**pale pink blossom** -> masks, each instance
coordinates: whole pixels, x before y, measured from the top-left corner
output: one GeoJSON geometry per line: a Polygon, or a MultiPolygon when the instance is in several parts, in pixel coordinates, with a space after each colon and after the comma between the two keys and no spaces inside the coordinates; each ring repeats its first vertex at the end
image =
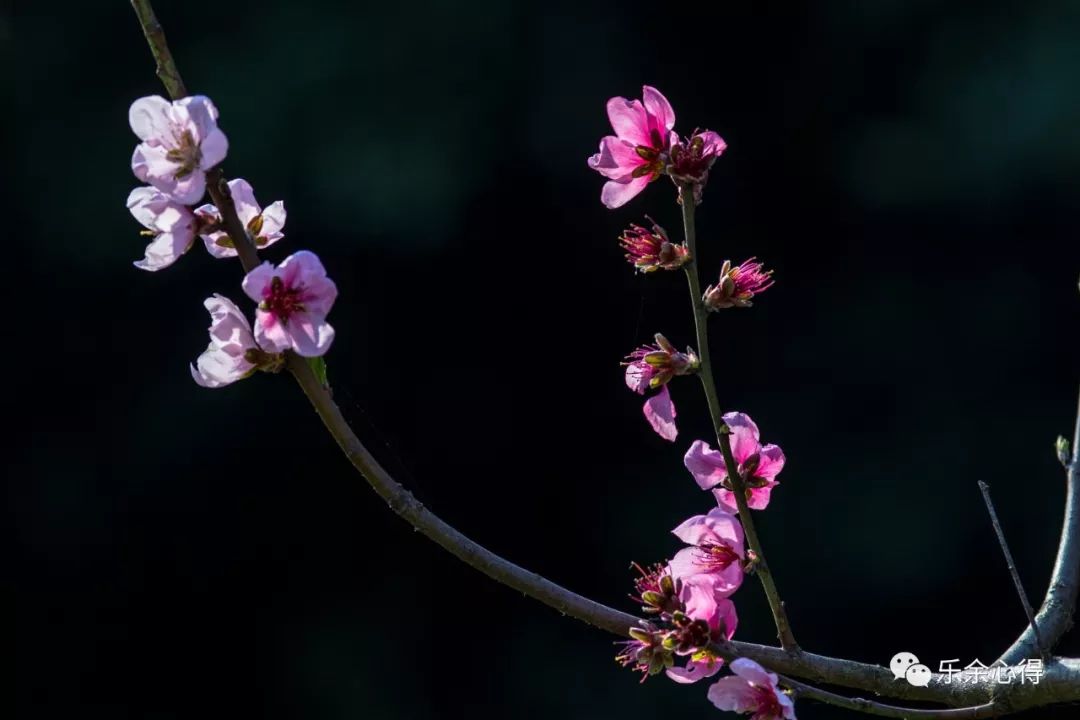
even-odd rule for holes
{"type": "Polygon", "coordinates": [[[277,268],[267,261],[247,274],[242,284],[245,294],[260,304],[256,313],[255,339],[262,348],[271,352],[291,350],[304,357],[320,356],[327,352],[334,338],[334,329],[325,321],[337,295],[336,284],[326,276],[326,271],[318,257],[309,251],[300,251],[286,258],[277,268]]]}
{"type": "Polygon", "coordinates": [[[693,583],[711,582],[717,594],[724,597],[731,595],[743,581],[743,561],[745,556],[743,528],[736,517],[718,506],[705,515],[696,515],[683,522],[672,531],[680,540],[690,546],[679,551],[669,563],[670,572],[674,580],[693,583]]]}
{"type": "Polygon", "coordinates": [[[132,190],[127,199],[127,207],[137,221],[147,229],[142,234],[153,238],[145,250],[145,259],[133,262],[136,267],[149,271],[156,271],[171,265],[192,246],[199,222],[189,208],[174,201],[154,187],[144,186],[132,190]]]}
{"type": "Polygon", "coordinates": [[[223,296],[216,294],[204,301],[204,305],[211,315],[212,322],[209,329],[210,343],[207,349],[191,367],[191,373],[196,383],[204,387],[213,388],[222,387],[249,376],[257,369],[264,355],[258,347],[247,319],[232,301],[223,296]]]}
{"type": "MultiPolygon", "coordinates": [[[[757,510],[765,509],[769,503],[771,491],[778,483],[775,478],[784,467],[785,457],[780,447],[772,444],[762,445],[757,425],[744,413],[734,412],[723,415],[723,420],[730,430],[730,437],[732,454],[738,466],[738,472],[744,483],[748,507],[757,510]]],[[[684,463],[702,489],[712,490],[720,506],[731,512],[737,513],[738,509],[722,452],[712,449],[706,442],[698,440],[693,443],[684,458],[684,463]]]]}
{"type": "Polygon", "coordinates": [[[674,132],[675,114],[668,100],[654,87],[643,86],[643,102],[619,97],[611,98],[607,104],[607,114],[616,135],[602,138],[599,152],[588,159],[588,166],[608,179],[603,188],[601,197],[603,204],[609,208],[619,207],[641,192],[646,185],[667,171],[670,146],[678,139],[674,132]]]}
{"type": "Polygon", "coordinates": [[[676,654],[691,655],[684,666],[667,668],[666,673],[673,681],[683,684],[693,683],[716,674],[723,665],[723,660],[706,647],[711,643],[731,640],[737,627],[738,621],[734,603],[717,590],[717,585],[710,576],[697,575],[680,582],[680,598],[684,604],[686,616],[693,620],[703,621],[708,629],[708,638],[699,637],[691,640],[691,648],[681,652],[676,649],[676,654]]]}
{"type": "Polygon", "coordinates": [[[793,699],[778,688],[778,676],[770,672],[754,661],[747,658],[738,658],[730,663],[730,668],[734,674],[720,679],[708,689],[707,697],[720,710],[748,714],[752,713],[752,720],[796,720],[793,699]]]}
{"type": "Polygon", "coordinates": [[[225,158],[229,146],[225,135],[217,126],[218,110],[206,96],[190,96],[171,102],[159,96],[148,96],[135,101],[129,111],[129,124],[142,143],[136,147],[132,159],[132,168],[136,177],[162,191],[178,203],[192,206],[201,199],[205,191],[205,174],[225,158]]]}
{"type": "Polygon", "coordinates": [[[700,368],[699,357],[689,348],[686,353],[678,352],[663,335],[658,333],[654,336],[656,344],[639,348],[627,356],[625,382],[630,389],[642,395],[649,389],[659,389],[658,393],[646,400],[643,407],[643,412],[651,427],[664,439],[674,441],[678,435],[675,423],[676,411],[666,384],[675,376],[691,374],[700,368]]]}
{"type": "MultiPolygon", "coordinates": [[[[246,180],[238,178],[229,181],[228,186],[238,217],[245,227],[252,241],[258,249],[268,247],[284,237],[282,230],[286,219],[286,211],[282,201],[275,201],[264,209],[256,201],[252,187],[246,180]]],[[[216,258],[236,257],[238,253],[232,241],[224,230],[218,229],[212,232],[201,234],[207,250],[216,258]]],[[[194,212],[208,224],[220,225],[221,219],[218,209],[213,204],[205,204],[194,212]]]]}

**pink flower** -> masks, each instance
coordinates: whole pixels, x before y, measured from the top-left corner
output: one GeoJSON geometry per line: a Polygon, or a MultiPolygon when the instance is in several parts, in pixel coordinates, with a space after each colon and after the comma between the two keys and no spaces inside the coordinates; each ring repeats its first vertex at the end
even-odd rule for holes
{"type": "Polygon", "coordinates": [[[601,198],[604,205],[613,209],[624,204],[642,191],[647,184],[666,172],[670,147],[677,137],[672,130],[675,122],[675,114],[666,98],[655,88],[643,86],[643,102],[619,97],[611,98],[607,104],[607,114],[616,135],[602,138],[599,152],[588,159],[588,165],[608,179],[603,188],[601,198]]]}
{"type": "Polygon", "coordinates": [[[320,356],[327,352],[334,338],[334,331],[325,319],[337,296],[337,286],[329,279],[319,258],[309,251],[300,251],[285,259],[276,269],[271,263],[265,262],[245,276],[242,286],[246,294],[260,304],[256,316],[255,339],[262,348],[274,352],[291,350],[304,357],[320,356]]]}
{"type": "Polygon", "coordinates": [[[777,675],[767,671],[756,662],[747,658],[738,658],[729,665],[734,675],[722,678],[709,688],[707,695],[709,700],[720,710],[749,714],[753,713],[752,720],[796,720],[793,700],[779,689],[777,675]]]}
{"type": "Polygon", "coordinates": [[[716,132],[706,131],[697,131],[687,140],[677,139],[670,152],[670,165],[668,171],[677,184],[690,184],[693,188],[695,203],[701,203],[702,192],[708,178],[708,173],[716,159],[727,147],[725,142],[716,132]]]}
{"type": "Polygon", "coordinates": [[[620,238],[620,245],[626,252],[625,257],[639,271],[645,273],[652,272],[658,269],[675,270],[686,264],[690,259],[688,250],[685,245],[671,243],[664,229],[653,222],[651,230],[632,223],[620,238]]]}
{"type": "Polygon", "coordinates": [[[681,652],[676,649],[676,654],[689,654],[690,658],[684,667],[672,667],[665,670],[668,677],[680,684],[693,683],[716,674],[723,665],[723,659],[716,655],[708,648],[708,644],[724,640],[731,640],[737,627],[738,621],[734,603],[717,591],[717,585],[707,576],[699,575],[680,582],[680,598],[685,606],[685,615],[693,621],[703,622],[708,629],[707,637],[697,637],[689,640],[690,649],[681,652]]]}
{"type": "Polygon", "coordinates": [[[744,539],[742,526],[736,517],[718,506],[707,514],[694,516],[685,521],[672,531],[680,540],[690,546],[679,551],[670,562],[670,571],[673,579],[684,582],[711,583],[716,593],[723,597],[731,595],[739,586],[743,579],[744,539]]]}
{"type": "Polygon", "coordinates": [[[143,142],[136,147],[132,159],[132,168],[136,177],[168,195],[179,204],[192,205],[200,200],[205,190],[205,173],[223,160],[227,154],[228,143],[224,134],[217,126],[218,111],[208,97],[192,96],[171,102],[159,96],[149,96],[135,101],[128,112],[131,129],[143,142]]]}
{"type": "Polygon", "coordinates": [[[212,298],[205,300],[204,305],[211,314],[210,343],[207,349],[191,367],[191,373],[196,383],[204,387],[219,388],[249,376],[257,369],[275,371],[281,368],[281,358],[261,351],[256,342],[247,319],[231,300],[215,293],[212,298]]]}
{"type": "Polygon", "coordinates": [[[127,207],[135,218],[147,229],[143,234],[153,238],[145,251],[144,259],[133,263],[137,268],[155,272],[171,265],[192,246],[199,222],[188,208],[174,201],[153,187],[145,186],[134,189],[128,196],[127,207]]]}
{"type": "Polygon", "coordinates": [[[763,263],[756,262],[756,258],[752,258],[734,268],[729,260],[725,260],[721,269],[718,284],[708,286],[703,296],[703,301],[706,308],[711,311],[733,307],[745,308],[752,305],[751,300],[755,295],[773,286],[772,270],[765,271],[763,263]]]}
{"type": "MultiPolygon", "coordinates": [[[[724,421],[730,430],[732,453],[738,465],[738,471],[744,482],[748,507],[757,510],[765,509],[769,503],[771,491],[778,483],[774,479],[784,467],[785,457],[780,447],[770,444],[762,446],[759,440],[759,431],[755,423],[746,414],[734,412],[723,415],[724,421]]],[[[704,442],[699,440],[694,442],[684,457],[684,463],[702,489],[712,489],[720,507],[732,512],[738,511],[724,459],[721,452],[714,450],[704,442]]]]}
{"type": "Polygon", "coordinates": [[[700,362],[696,354],[689,348],[686,353],[678,352],[664,336],[658,333],[654,336],[657,345],[640,347],[627,357],[625,380],[630,389],[642,395],[646,390],[659,388],[660,392],[646,400],[642,410],[651,427],[664,439],[674,441],[678,435],[675,421],[676,411],[666,384],[675,376],[690,374],[698,370],[700,362]]]}
{"type": "MultiPolygon", "coordinates": [[[[246,180],[238,178],[227,182],[239,219],[244,224],[249,235],[257,248],[266,248],[285,236],[281,231],[285,223],[286,211],[282,201],[276,201],[263,210],[256,200],[251,186],[246,180]]],[[[237,252],[233,243],[226,232],[219,229],[201,236],[210,254],[217,258],[237,257],[237,252]]],[[[208,224],[218,225],[222,222],[218,209],[213,204],[205,204],[194,212],[208,224]]]]}

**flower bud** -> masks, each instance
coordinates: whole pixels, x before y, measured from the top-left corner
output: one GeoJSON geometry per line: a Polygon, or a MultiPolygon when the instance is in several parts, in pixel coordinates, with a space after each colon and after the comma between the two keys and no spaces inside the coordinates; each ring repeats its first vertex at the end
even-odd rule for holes
{"type": "Polygon", "coordinates": [[[726,260],[722,266],[718,283],[707,287],[703,297],[703,302],[708,311],[713,311],[733,307],[745,308],[752,305],[751,300],[754,296],[772,286],[772,270],[765,271],[762,263],[756,262],[756,258],[752,258],[733,268],[730,261],[726,260]]]}
{"type": "Polygon", "coordinates": [[[652,272],[658,269],[675,270],[683,266],[690,258],[688,249],[682,244],[671,243],[665,231],[649,218],[652,225],[651,230],[636,224],[631,224],[620,237],[620,245],[626,252],[625,256],[628,262],[632,263],[638,271],[645,273],[652,272]]]}

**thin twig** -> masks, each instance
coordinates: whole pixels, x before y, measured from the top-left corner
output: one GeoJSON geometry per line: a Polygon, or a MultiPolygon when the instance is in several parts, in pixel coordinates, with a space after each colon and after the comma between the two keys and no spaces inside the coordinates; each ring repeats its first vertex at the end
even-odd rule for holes
{"type": "Polygon", "coordinates": [[[131,0],[131,4],[137,16],[156,63],[156,73],[168,92],[175,100],[188,95],[185,85],[173,59],[167,43],[163,29],[156,16],[149,0],[131,0]]]}
{"type": "Polygon", "coordinates": [[[817,688],[781,675],[780,682],[795,691],[796,697],[804,697],[839,707],[880,717],[928,720],[976,720],[993,717],[1003,713],[1003,708],[993,701],[980,705],[957,708],[937,709],[919,709],[895,706],[881,703],[862,698],[851,698],[817,688]]]}
{"type": "Polygon", "coordinates": [[[1077,416],[1074,431],[1072,460],[1066,472],[1066,493],[1063,524],[1055,563],[1044,600],[1034,620],[1043,638],[1040,643],[1030,625],[1002,655],[1000,660],[1006,664],[1013,665],[1039,651],[1040,646],[1050,652],[1073,623],[1073,615],[1080,590],[1080,401],[1078,401],[1077,416]]]}
{"type": "Polygon", "coordinates": [[[700,361],[699,377],[702,383],[718,443],[724,458],[728,476],[748,543],[755,556],[755,569],[764,589],[782,647],[789,652],[799,652],[786,612],[767,561],[746,499],[745,486],[732,453],[728,428],[723,420],[711,364],[707,329],[708,311],[703,302],[697,266],[699,265],[696,246],[695,203],[693,189],[689,184],[682,184],[680,190],[685,240],[691,259],[685,267],[690,292],[695,324],[697,350],[700,361]]]}
{"type": "Polygon", "coordinates": [[[1044,660],[1048,658],[1048,654],[1040,636],[1038,627],[1035,621],[1034,613],[1027,595],[1024,589],[991,498],[988,484],[980,479],[977,484],[981,492],[989,514],[999,543],[1006,560],[1007,566],[1035,637],[1039,654],[1044,660]]]}

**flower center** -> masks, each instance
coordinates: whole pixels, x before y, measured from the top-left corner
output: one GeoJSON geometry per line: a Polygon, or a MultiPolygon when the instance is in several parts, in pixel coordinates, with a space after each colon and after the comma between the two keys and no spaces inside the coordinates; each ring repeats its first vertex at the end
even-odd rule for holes
{"type": "Polygon", "coordinates": [[[174,176],[178,180],[190,175],[199,165],[201,161],[201,149],[189,130],[185,130],[177,140],[178,146],[166,152],[166,158],[178,166],[174,176]]]}
{"type": "Polygon", "coordinates": [[[709,544],[698,547],[702,552],[702,563],[709,567],[709,572],[722,571],[738,560],[738,556],[730,546],[721,544],[709,544]]]}
{"type": "Polygon", "coordinates": [[[770,688],[758,686],[754,686],[753,690],[756,702],[757,709],[751,720],[780,720],[783,716],[783,712],[778,699],[774,690],[770,688]]]}
{"type": "Polygon", "coordinates": [[[303,305],[300,288],[286,287],[280,277],[275,276],[271,281],[269,294],[264,299],[263,304],[264,308],[285,323],[294,312],[302,312],[306,309],[303,305]]]}

